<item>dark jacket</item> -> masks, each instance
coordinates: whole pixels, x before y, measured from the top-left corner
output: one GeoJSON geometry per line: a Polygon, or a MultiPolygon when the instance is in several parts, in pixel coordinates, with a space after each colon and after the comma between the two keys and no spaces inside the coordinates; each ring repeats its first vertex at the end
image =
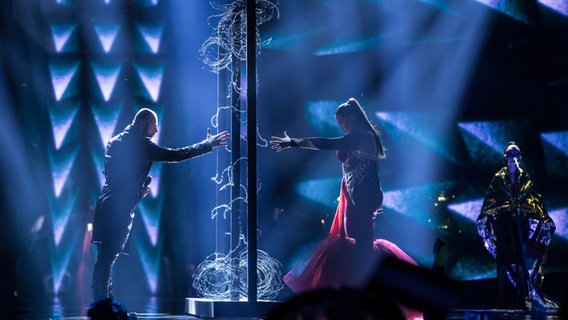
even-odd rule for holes
{"type": "Polygon", "coordinates": [[[210,142],[205,141],[186,147],[175,149],[160,147],[129,125],[124,131],[110,139],[106,147],[105,156],[105,165],[104,174],[106,179],[96,204],[92,239],[92,243],[104,243],[111,246],[118,251],[123,251],[128,238],[134,217],[134,212],[143,195],[144,183],[148,176],[153,161],[170,162],[178,162],[205,154],[213,150],[210,142]]]}

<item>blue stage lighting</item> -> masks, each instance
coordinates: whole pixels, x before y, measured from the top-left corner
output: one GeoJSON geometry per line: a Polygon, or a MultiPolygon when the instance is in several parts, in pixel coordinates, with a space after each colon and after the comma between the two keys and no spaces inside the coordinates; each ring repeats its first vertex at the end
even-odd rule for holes
{"type": "Polygon", "coordinates": [[[53,293],[57,295],[62,291],[67,291],[69,284],[70,280],[70,274],[68,270],[71,259],[72,254],[75,249],[75,245],[76,241],[73,241],[70,245],[66,247],[60,252],[56,249],[51,249],[51,267],[53,278],[53,293]],[[64,290],[64,285],[66,288],[64,290]]]}
{"type": "Polygon", "coordinates": [[[311,200],[329,207],[336,207],[338,202],[339,190],[341,183],[341,177],[336,178],[329,178],[316,180],[312,180],[306,181],[299,183],[296,187],[296,191],[301,195],[311,200]]]}
{"type": "Polygon", "coordinates": [[[556,225],[555,236],[561,237],[568,240],[568,208],[559,208],[561,209],[552,210],[548,212],[550,217],[552,218],[556,225]]]}
{"type": "Polygon", "coordinates": [[[156,54],[159,50],[164,27],[163,25],[153,25],[143,24],[137,23],[136,26],[152,53],[156,54]]]}
{"type": "Polygon", "coordinates": [[[155,200],[149,199],[145,199],[140,203],[139,208],[140,214],[152,246],[155,247],[158,242],[159,231],[161,219],[163,202],[163,197],[159,197],[161,198],[155,200]]]}
{"type": "Polygon", "coordinates": [[[568,16],[568,2],[565,0],[538,0],[539,3],[561,14],[565,16],[568,16]]]}
{"type": "Polygon", "coordinates": [[[52,105],[49,109],[50,118],[52,126],[52,130],[56,149],[59,150],[68,133],[70,128],[72,125],[80,105],[79,102],[71,105],[64,107],[57,105],[52,105]]]}
{"type": "Polygon", "coordinates": [[[110,25],[94,25],[94,29],[105,53],[109,53],[114,43],[121,26],[118,24],[114,24],[110,25]]]}
{"type": "Polygon", "coordinates": [[[376,48],[383,39],[383,35],[375,35],[360,39],[341,39],[327,45],[315,51],[314,55],[320,56],[338,54],[355,52],[373,49],[376,48]]]}
{"type": "MultiPolygon", "coordinates": [[[[415,196],[414,190],[396,190],[394,191],[389,191],[384,193],[383,207],[392,209],[401,214],[410,216],[414,215],[418,213],[420,207],[414,207],[412,213],[410,208],[412,208],[410,199],[415,196]]],[[[424,214],[420,211],[420,215],[424,214]]]]}
{"type": "Polygon", "coordinates": [[[136,246],[138,253],[139,251],[140,258],[148,286],[152,294],[154,294],[157,292],[160,266],[162,259],[162,244],[161,240],[157,247],[150,247],[140,242],[142,241],[136,241],[136,246]]]}
{"type": "Polygon", "coordinates": [[[545,168],[548,174],[552,177],[568,177],[568,132],[564,131],[565,132],[558,132],[542,133],[541,136],[545,168]]]}
{"type": "Polygon", "coordinates": [[[120,73],[122,67],[122,63],[118,63],[111,65],[92,62],[91,65],[96,79],[100,89],[105,101],[109,101],[112,93],[115,87],[117,79],[120,73]]]}
{"type": "Polygon", "coordinates": [[[74,90],[69,89],[71,83],[73,79],[77,72],[79,65],[79,61],[69,62],[63,62],[57,63],[52,61],[49,65],[51,76],[52,83],[56,101],[60,101],[62,98],[70,96],[78,91],[76,87],[71,88],[74,90]]]}
{"type": "Polygon", "coordinates": [[[391,209],[401,214],[412,218],[416,221],[429,225],[433,216],[433,211],[436,210],[437,195],[443,190],[451,189],[452,182],[442,182],[440,183],[427,185],[405,189],[395,190],[384,192],[383,207],[391,209]]]}
{"type": "Polygon", "coordinates": [[[448,2],[447,0],[420,0],[420,1],[428,4],[438,9],[443,12],[457,14],[452,8],[448,2]]]}
{"type": "Polygon", "coordinates": [[[475,0],[487,6],[508,16],[521,22],[529,24],[530,22],[526,8],[522,6],[527,4],[523,1],[496,0],[475,0]]]}
{"type": "Polygon", "coordinates": [[[115,132],[117,122],[123,107],[121,104],[119,104],[112,106],[107,104],[103,105],[92,103],[91,106],[91,110],[99,132],[101,138],[102,146],[104,147],[113,135],[115,132]]]}
{"type": "Polygon", "coordinates": [[[526,137],[529,131],[529,122],[525,120],[510,120],[506,121],[465,122],[458,123],[458,127],[472,160],[476,164],[487,164],[494,165],[496,160],[500,158],[507,144],[511,141],[522,142],[526,137]]]}
{"type": "Polygon", "coordinates": [[[150,176],[152,176],[152,182],[151,182],[149,195],[155,199],[158,195],[160,190],[159,185],[160,187],[160,183],[161,171],[163,163],[159,162],[155,163],[154,162],[149,173],[150,176]]]}
{"type": "Polygon", "coordinates": [[[542,133],[541,136],[542,141],[552,146],[564,155],[568,157],[568,131],[561,132],[542,133]]]}
{"type": "Polygon", "coordinates": [[[77,241],[71,241],[69,245],[59,248],[52,248],[50,256],[51,256],[52,275],[53,287],[53,291],[56,295],[59,294],[62,289],[63,283],[65,281],[70,281],[70,279],[65,279],[70,277],[68,269],[72,254],[74,252],[77,241]]]}
{"type": "Polygon", "coordinates": [[[76,159],[78,152],[78,146],[69,152],[50,153],[49,156],[51,166],[54,188],[55,196],[58,198],[61,194],[63,188],[67,180],[74,163],[76,159]]]}
{"type": "Polygon", "coordinates": [[[334,117],[335,109],[343,102],[335,101],[313,101],[307,103],[308,118],[311,123],[317,130],[319,135],[326,136],[338,136],[342,135],[334,117]]]}
{"type": "Polygon", "coordinates": [[[457,265],[453,266],[448,275],[452,278],[460,280],[469,281],[487,279],[496,278],[496,268],[490,263],[477,257],[473,256],[462,256],[456,264],[457,265]]]}
{"type": "Polygon", "coordinates": [[[157,6],[159,2],[159,0],[143,0],[140,2],[144,5],[149,6],[157,6]]]}
{"type": "Polygon", "coordinates": [[[402,141],[409,137],[421,143],[453,163],[459,163],[454,154],[448,150],[450,148],[444,143],[444,139],[437,138],[435,132],[437,128],[432,127],[430,118],[425,113],[407,112],[377,112],[376,115],[381,122],[384,129],[394,140],[402,141]]]}
{"type": "Polygon", "coordinates": [[[60,5],[69,5],[73,4],[73,1],[75,0],[56,0],[56,3],[60,5]]]}
{"type": "Polygon", "coordinates": [[[66,197],[59,200],[53,199],[50,204],[51,218],[53,230],[54,242],[56,246],[59,246],[61,240],[64,232],[66,231],[67,225],[72,214],[78,197],[78,193],[76,192],[69,197],[66,197]]]}
{"type": "Polygon", "coordinates": [[[311,28],[308,30],[304,30],[290,34],[283,34],[275,32],[271,34],[269,32],[266,36],[265,44],[265,48],[274,50],[289,51],[296,51],[301,50],[314,38],[321,34],[325,34],[326,29],[320,28],[311,28]]]}
{"type": "MultiPolygon", "coordinates": [[[[100,151],[102,149],[92,148],[90,150],[91,152],[91,156],[93,160],[97,174],[97,175],[99,182],[99,186],[102,187],[105,181],[104,170],[104,152],[100,151]]],[[[96,197],[94,202],[93,203],[97,202],[96,201],[96,197]]]]}
{"type": "Polygon", "coordinates": [[[501,153],[505,146],[507,142],[505,138],[502,138],[505,134],[502,127],[493,122],[472,122],[470,123],[459,123],[459,128],[471,134],[475,137],[480,141],[497,153],[501,153]]]}
{"type": "Polygon", "coordinates": [[[452,211],[472,221],[476,221],[477,218],[481,212],[481,210],[483,203],[483,199],[475,199],[464,202],[450,204],[446,207],[452,211]]]}
{"type": "MultiPolygon", "coordinates": [[[[57,53],[63,52],[68,44],[71,37],[77,27],[77,22],[72,24],[60,25],[51,25],[51,29],[54,46],[57,53]]],[[[77,48],[69,48],[64,51],[73,51],[77,48]]]]}
{"type": "Polygon", "coordinates": [[[144,93],[154,102],[157,102],[159,96],[163,74],[164,68],[162,64],[154,65],[144,65],[139,63],[135,63],[134,67],[145,89],[144,93]]]}

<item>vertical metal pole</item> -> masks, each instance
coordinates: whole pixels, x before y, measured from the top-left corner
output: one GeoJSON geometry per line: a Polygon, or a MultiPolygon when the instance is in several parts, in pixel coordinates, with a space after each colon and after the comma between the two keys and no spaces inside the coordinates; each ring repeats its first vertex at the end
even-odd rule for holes
{"type": "Polygon", "coordinates": [[[246,39],[247,55],[246,69],[247,81],[247,139],[248,161],[247,183],[248,187],[248,302],[256,302],[258,294],[257,289],[257,161],[256,128],[257,121],[256,116],[256,15],[256,0],[247,0],[247,19],[246,23],[247,31],[246,39]]]}
{"type": "MultiPolygon", "coordinates": [[[[216,246],[215,248],[216,252],[227,252],[229,249],[226,238],[227,228],[227,220],[221,215],[217,213],[216,220],[216,246]]],[[[228,74],[227,70],[223,69],[218,72],[217,77],[217,90],[218,104],[217,109],[227,105],[227,82],[228,74]]],[[[223,114],[225,113],[218,113],[218,129],[225,128],[230,124],[230,119],[223,114]]],[[[219,167],[219,163],[223,163],[228,160],[220,154],[222,153],[217,153],[217,168],[219,167]]],[[[227,198],[220,199],[219,191],[217,189],[216,198],[216,206],[221,202],[226,202],[227,198]]],[[[224,52],[221,46],[219,46],[219,60],[224,52]]]]}
{"type": "MultiPolygon", "coordinates": [[[[233,184],[231,188],[231,200],[241,197],[241,166],[239,160],[241,156],[240,122],[241,106],[240,93],[235,89],[241,87],[240,76],[241,78],[240,66],[241,62],[235,57],[233,57],[232,73],[232,77],[230,85],[231,90],[231,103],[232,107],[231,116],[231,163],[233,166],[233,184]]],[[[241,201],[231,201],[230,233],[231,267],[234,271],[238,268],[239,261],[238,260],[239,253],[237,250],[239,245],[240,229],[241,201]]],[[[240,280],[237,272],[232,272],[235,276],[230,294],[232,300],[239,300],[239,286],[240,280]]],[[[241,44],[232,44],[238,46],[241,44]]]]}

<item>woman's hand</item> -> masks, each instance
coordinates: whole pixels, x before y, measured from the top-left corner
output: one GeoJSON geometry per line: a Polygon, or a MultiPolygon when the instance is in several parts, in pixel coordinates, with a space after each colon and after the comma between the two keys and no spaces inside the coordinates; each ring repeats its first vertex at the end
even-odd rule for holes
{"type": "Polygon", "coordinates": [[[211,143],[212,147],[224,146],[228,144],[229,139],[230,135],[227,131],[224,131],[212,136],[210,128],[208,128],[207,131],[207,140],[211,143]]]}
{"type": "Polygon", "coordinates": [[[271,145],[272,143],[272,149],[274,149],[278,152],[291,147],[292,143],[292,139],[288,136],[287,131],[284,131],[284,136],[282,137],[272,136],[270,142],[271,145]]]}

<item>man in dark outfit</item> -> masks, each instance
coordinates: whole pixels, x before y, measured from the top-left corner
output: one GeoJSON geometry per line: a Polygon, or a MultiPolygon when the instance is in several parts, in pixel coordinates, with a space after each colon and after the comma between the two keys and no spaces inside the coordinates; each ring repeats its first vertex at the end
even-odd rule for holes
{"type": "Polygon", "coordinates": [[[124,251],[131,229],[137,205],[141,199],[147,195],[151,179],[148,175],[153,161],[170,162],[178,162],[208,153],[215,147],[226,145],[230,135],[225,131],[212,136],[208,129],[207,138],[199,143],[181,148],[175,149],[160,147],[150,140],[158,131],[158,122],[156,112],[143,107],[135,116],[132,123],[127,126],[122,132],[111,138],[106,147],[104,172],[106,180],[96,204],[93,230],[92,243],[97,245],[98,252],[93,274],[92,285],[94,299],[112,297],[111,269],[119,254],[124,251]]]}

